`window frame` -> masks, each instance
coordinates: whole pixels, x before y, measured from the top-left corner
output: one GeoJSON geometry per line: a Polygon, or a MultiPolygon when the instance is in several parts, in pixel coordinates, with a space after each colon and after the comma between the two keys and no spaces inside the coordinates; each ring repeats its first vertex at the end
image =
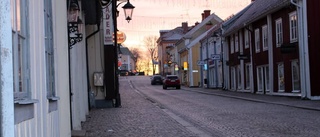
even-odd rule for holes
{"type": "Polygon", "coordinates": [[[232,55],[234,52],[234,36],[232,36],[234,35],[230,36],[230,48],[231,50],[230,51],[232,55]]]}
{"type": "Polygon", "coordinates": [[[23,0],[11,0],[11,6],[10,4],[12,15],[11,21],[12,29],[12,40],[13,46],[12,44],[13,54],[13,77],[14,83],[13,81],[14,92],[13,90],[14,96],[14,101],[15,103],[24,102],[27,100],[31,100],[31,96],[30,75],[30,48],[28,34],[29,34],[28,21],[28,2],[23,0]]]}
{"type": "Polygon", "coordinates": [[[258,28],[256,29],[255,30],[255,49],[256,53],[260,52],[261,48],[260,50],[260,29],[258,28]]]}
{"type": "Polygon", "coordinates": [[[55,90],[56,90],[55,85],[55,69],[54,50],[53,23],[52,3],[52,0],[48,0],[44,1],[44,18],[45,38],[45,48],[46,72],[46,83],[47,99],[54,101],[59,99],[56,94],[57,94],[55,90]]]}
{"type": "Polygon", "coordinates": [[[283,27],[282,18],[280,18],[276,20],[275,23],[275,28],[276,30],[275,29],[276,35],[276,47],[280,47],[283,43],[283,27]]]}
{"type": "Polygon", "coordinates": [[[248,30],[245,30],[245,35],[244,33],[245,37],[245,49],[249,48],[250,44],[249,38],[250,36],[250,34],[248,30]]]}
{"type": "Polygon", "coordinates": [[[242,78],[241,73],[241,67],[239,64],[237,67],[237,89],[240,90],[242,89],[242,85],[241,76],[242,78]]]}
{"type": "Polygon", "coordinates": [[[301,92],[301,85],[300,70],[300,65],[298,60],[292,60],[291,63],[291,69],[292,75],[291,73],[292,77],[292,92],[301,92]],[[296,67],[296,70],[294,70],[294,67],[296,67]],[[296,89],[296,86],[298,86],[298,89],[296,89]],[[296,72],[298,74],[293,74],[296,72]],[[298,78],[297,80],[294,78],[298,78]],[[295,82],[299,81],[298,82],[298,83],[295,82]]]}
{"type": "Polygon", "coordinates": [[[263,25],[262,28],[262,39],[263,51],[269,50],[268,49],[268,29],[267,25],[263,25]]]}
{"type": "Polygon", "coordinates": [[[238,34],[239,33],[235,34],[235,39],[234,37],[235,43],[235,53],[238,52],[239,52],[239,38],[238,34]]]}
{"type": "Polygon", "coordinates": [[[257,88],[258,92],[262,92],[264,87],[263,86],[264,81],[263,76],[263,67],[259,66],[257,68],[257,88]]]}
{"type": "Polygon", "coordinates": [[[245,76],[246,80],[246,88],[247,90],[251,89],[251,65],[252,64],[248,63],[246,65],[246,78],[245,76]]]}
{"type": "Polygon", "coordinates": [[[298,40],[298,23],[297,19],[298,21],[297,13],[298,12],[294,11],[290,13],[289,14],[289,20],[290,36],[290,41],[291,43],[299,41],[298,40]]]}
{"type": "Polygon", "coordinates": [[[278,73],[278,77],[277,75],[278,79],[278,92],[284,92],[285,90],[285,84],[284,69],[284,63],[280,62],[282,63],[278,63],[277,67],[278,73]],[[283,85],[283,89],[282,87],[283,85]],[[283,74],[280,74],[281,73],[283,74]]]}

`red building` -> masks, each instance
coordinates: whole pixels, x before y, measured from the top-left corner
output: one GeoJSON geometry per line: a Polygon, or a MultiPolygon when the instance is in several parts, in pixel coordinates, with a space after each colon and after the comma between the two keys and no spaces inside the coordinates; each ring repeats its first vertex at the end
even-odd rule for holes
{"type": "Polygon", "coordinates": [[[320,48],[317,44],[316,40],[319,36],[320,31],[319,22],[316,18],[315,13],[319,13],[320,2],[315,0],[298,0],[294,1],[288,0],[254,0],[251,4],[236,15],[224,23],[223,27],[225,40],[224,46],[227,55],[226,68],[228,75],[225,82],[228,89],[235,91],[258,93],[275,95],[298,96],[311,99],[320,99],[320,85],[317,83],[319,75],[316,70],[320,70],[320,65],[316,61],[320,55],[316,53],[320,48]]]}

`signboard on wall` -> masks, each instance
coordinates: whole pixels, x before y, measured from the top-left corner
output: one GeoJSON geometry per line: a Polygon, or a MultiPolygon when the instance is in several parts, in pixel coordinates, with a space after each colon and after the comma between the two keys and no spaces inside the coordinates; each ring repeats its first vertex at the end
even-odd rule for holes
{"type": "Polygon", "coordinates": [[[188,70],[188,62],[184,62],[183,65],[184,70],[188,70]]]}
{"type": "Polygon", "coordinates": [[[112,4],[109,4],[103,11],[103,23],[104,29],[103,27],[104,31],[104,45],[113,45],[113,39],[114,29],[112,13],[112,4]]]}

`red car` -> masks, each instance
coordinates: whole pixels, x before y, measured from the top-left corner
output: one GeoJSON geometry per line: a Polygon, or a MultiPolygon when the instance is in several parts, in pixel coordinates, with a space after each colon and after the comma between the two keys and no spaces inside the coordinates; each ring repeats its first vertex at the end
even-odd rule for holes
{"type": "Polygon", "coordinates": [[[167,87],[176,87],[176,89],[180,89],[181,88],[181,84],[178,76],[176,75],[168,75],[164,78],[163,83],[163,89],[167,89],[167,87]]]}

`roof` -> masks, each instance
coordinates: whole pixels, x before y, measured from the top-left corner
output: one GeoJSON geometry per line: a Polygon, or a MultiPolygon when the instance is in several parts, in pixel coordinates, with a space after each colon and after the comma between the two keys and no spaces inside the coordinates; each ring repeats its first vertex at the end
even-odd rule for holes
{"type": "Polygon", "coordinates": [[[128,55],[132,57],[133,57],[133,55],[130,50],[126,47],[121,46],[120,49],[122,55],[128,55]]]}
{"type": "Polygon", "coordinates": [[[225,20],[223,24],[222,25],[222,26],[224,30],[228,30],[228,28],[230,28],[237,20],[238,19],[251,7],[254,2],[251,3],[243,9],[227,20],[225,20]]]}
{"type": "Polygon", "coordinates": [[[264,17],[269,14],[278,10],[286,6],[290,5],[290,0],[255,0],[241,16],[227,29],[223,35],[225,36],[235,32],[251,23],[264,17]]]}
{"type": "Polygon", "coordinates": [[[223,20],[215,14],[213,12],[211,15],[206,18],[200,23],[193,28],[191,29],[193,30],[191,30],[184,35],[184,38],[188,38],[192,37],[192,33],[193,34],[202,27],[206,25],[206,23],[214,19],[218,22],[222,22],[223,20]]]}
{"type": "MultiPolygon", "coordinates": [[[[214,14],[212,14],[205,19],[199,24],[196,26],[191,30],[187,33],[186,34],[184,37],[186,38],[187,37],[191,37],[192,35],[193,34],[202,27],[206,25],[206,23],[214,19],[218,22],[223,22],[223,20],[213,13],[214,14]]],[[[214,29],[217,29],[217,24],[215,24],[215,26],[210,28],[210,29],[201,34],[197,36],[185,46],[188,48],[191,48],[193,46],[206,36],[207,36],[208,32],[209,32],[214,29]]],[[[180,51],[181,51],[185,49],[180,49],[180,51]]]]}

